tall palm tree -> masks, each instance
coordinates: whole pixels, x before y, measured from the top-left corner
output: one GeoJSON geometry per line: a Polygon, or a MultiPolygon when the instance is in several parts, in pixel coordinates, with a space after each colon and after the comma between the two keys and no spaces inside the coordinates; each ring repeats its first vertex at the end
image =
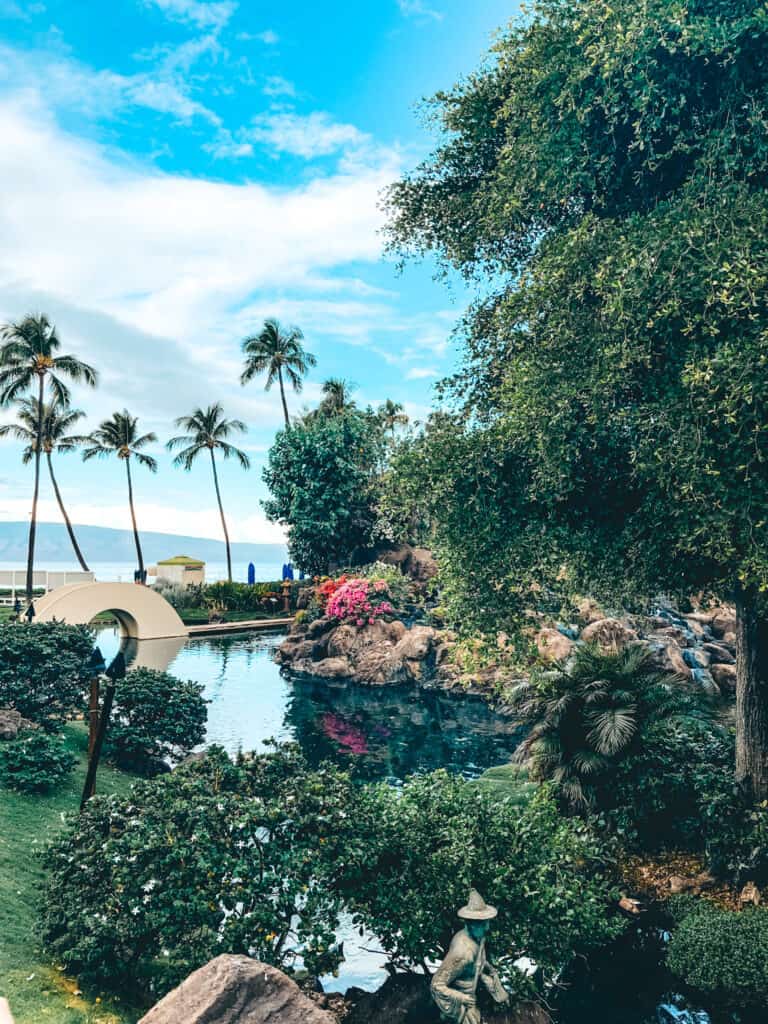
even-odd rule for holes
{"type": "Polygon", "coordinates": [[[211,465],[226,547],[228,578],[232,582],[232,570],[230,541],[220,491],[215,455],[218,449],[225,459],[235,456],[243,469],[250,469],[250,460],[246,454],[226,440],[234,433],[246,433],[247,427],[241,420],[226,420],[220,403],[215,403],[204,410],[197,408],[191,415],[177,418],[175,424],[189,433],[169,439],[166,446],[169,450],[182,449],[173,460],[174,465],[181,466],[189,472],[198,455],[206,451],[210,452],[211,465]]]}
{"type": "Polygon", "coordinates": [[[326,415],[336,415],[355,407],[355,403],[352,396],[356,388],[355,384],[341,378],[330,378],[323,383],[321,390],[323,396],[319,408],[320,413],[326,415]]]}
{"type": "Polygon", "coordinates": [[[70,393],[63,379],[95,386],[97,381],[96,370],[73,355],[58,355],[61,343],[54,326],[44,314],[27,316],[19,321],[6,324],[0,330],[3,341],[0,345],[0,407],[8,405],[36,386],[38,419],[35,426],[34,483],[28,545],[26,584],[26,600],[31,603],[33,594],[33,579],[43,424],[42,420],[46,383],[56,400],[63,404],[69,403],[70,393]]]}
{"type": "Polygon", "coordinates": [[[38,441],[37,432],[38,424],[42,418],[42,451],[46,458],[51,483],[77,559],[84,572],[89,570],[78,544],[71,521],[65,507],[54,471],[52,457],[55,452],[64,453],[74,451],[86,439],[81,436],[68,433],[85,414],[82,410],[74,409],[60,403],[56,399],[40,408],[37,397],[29,397],[19,401],[18,422],[0,427],[0,437],[11,435],[25,443],[22,461],[26,465],[36,456],[38,441]]]}
{"type": "Polygon", "coordinates": [[[316,363],[316,357],[302,347],[303,333],[297,326],[284,328],[274,317],[266,320],[260,332],[245,339],[241,346],[246,358],[244,369],[241,375],[241,384],[245,386],[254,376],[266,373],[265,390],[270,390],[276,379],[279,385],[286,427],[290,426],[289,416],[285,393],[285,377],[290,382],[295,392],[300,393],[303,386],[303,378],[316,363]]]}
{"type": "Polygon", "coordinates": [[[389,430],[394,439],[396,426],[405,426],[409,423],[409,418],[405,412],[402,403],[392,401],[391,399],[387,399],[379,408],[378,413],[379,418],[385,431],[389,430]]]}
{"type": "Polygon", "coordinates": [[[139,572],[143,581],[144,576],[144,563],[135,513],[130,463],[132,458],[152,472],[157,472],[157,460],[141,451],[148,445],[157,441],[156,433],[139,434],[137,425],[139,421],[125,409],[121,412],[115,412],[110,419],[104,420],[85,441],[89,445],[83,453],[83,459],[87,461],[95,457],[107,457],[114,454],[125,463],[128,487],[128,494],[139,572]]]}

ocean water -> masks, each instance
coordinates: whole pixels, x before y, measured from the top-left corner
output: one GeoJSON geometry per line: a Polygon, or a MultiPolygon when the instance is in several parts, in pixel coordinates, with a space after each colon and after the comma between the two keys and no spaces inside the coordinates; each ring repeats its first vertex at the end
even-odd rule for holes
{"type": "MultiPolygon", "coordinates": [[[[131,562],[92,562],[90,567],[99,582],[133,582],[133,574],[137,566],[131,562]]],[[[260,582],[272,582],[282,579],[282,564],[254,563],[256,580],[260,582]]],[[[67,561],[57,562],[47,561],[36,564],[35,571],[68,572],[80,571],[80,567],[76,561],[67,561]]],[[[207,562],[206,567],[206,582],[214,582],[228,578],[226,562],[207,562]]],[[[247,582],[248,574],[248,562],[233,562],[233,579],[238,582],[247,582]]],[[[22,562],[0,561],[0,570],[26,570],[26,565],[22,562]]],[[[147,561],[148,567],[154,563],[147,561]]]]}

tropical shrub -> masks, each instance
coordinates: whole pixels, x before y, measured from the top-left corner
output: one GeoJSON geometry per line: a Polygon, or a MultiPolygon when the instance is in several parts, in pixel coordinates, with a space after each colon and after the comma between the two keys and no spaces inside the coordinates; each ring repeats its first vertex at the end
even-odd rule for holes
{"type": "Polygon", "coordinates": [[[137,782],[128,797],[94,797],[47,851],[48,889],[42,904],[44,940],[51,955],[82,979],[121,987],[128,976],[138,987],[163,993],[210,959],[222,953],[247,954],[291,972],[303,963],[312,974],[334,970],[342,956],[332,940],[342,902],[329,882],[346,855],[351,821],[351,785],[345,775],[330,767],[311,772],[296,747],[285,747],[232,763],[222,749],[212,749],[204,760],[187,763],[155,780],[137,782]]]}
{"type": "Polygon", "coordinates": [[[207,702],[202,696],[203,686],[192,681],[183,681],[167,673],[144,668],[140,668],[130,672],[117,684],[113,708],[105,743],[105,753],[122,766],[151,771],[156,769],[159,762],[181,759],[204,740],[207,717],[207,702]]]}
{"type": "Polygon", "coordinates": [[[683,918],[673,932],[668,951],[668,967],[688,985],[740,1009],[750,1006],[768,1007],[768,909],[750,908],[737,913],[719,908],[705,900],[699,900],[683,918]]]}
{"type": "Polygon", "coordinates": [[[389,599],[396,608],[401,608],[405,604],[413,599],[411,581],[396,567],[383,562],[377,561],[358,570],[356,574],[374,584],[382,582],[386,583],[386,592],[389,599]]]}
{"type": "Polygon", "coordinates": [[[350,622],[360,626],[374,623],[378,618],[394,613],[394,607],[387,598],[388,586],[385,580],[370,581],[360,578],[353,578],[347,580],[337,588],[327,602],[325,611],[327,616],[343,622],[350,622]]]}
{"type": "Polygon", "coordinates": [[[61,738],[36,729],[28,729],[20,732],[15,739],[0,743],[0,781],[6,787],[29,793],[43,793],[58,786],[74,768],[76,761],[61,738]]]}
{"type": "Polygon", "coordinates": [[[47,730],[53,730],[76,710],[84,708],[90,675],[87,666],[94,645],[94,634],[86,627],[51,622],[28,625],[0,623],[0,706],[15,708],[24,717],[40,725],[47,730]]]}
{"type": "Polygon", "coordinates": [[[605,845],[585,821],[562,818],[550,793],[543,788],[528,803],[506,798],[496,789],[476,785],[442,771],[410,778],[400,792],[383,784],[362,789],[356,813],[359,841],[348,848],[342,888],[356,922],[371,930],[395,965],[411,969],[441,958],[458,926],[456,913],[473,885],[500,910],[493,932],[493,956],[512,991],[522,994],[530,988],[529,979],[512,965],[521,955],[533,958],[550,981],[574,955],[586,953],[616,937],[624,926],[610,908],[615,896],[605,845]]]}
{"type": "Polygon", "coordinates": [[[155,583],[153,588],[178,611],[199,608],[204,606],[205,585],[201,584],[188,585],[175,583],[161,579],[155,583]]]}
{"type": "Polygon", "coordinates": [[[218,582],[206,585],[204,589],[204,604],[220,608],[229,612],[244,612],[264,609],[269,611],[282,608],[282,590],[280,581],[250,584],[222,581],[218,582]]]}
{"type": "Polygon", "coordinates": [[[533,778],[552,781],[562,802],[572,810],[599,809],[609,800],[618,764],[642,752],[652,727],[655,737],[662,731],[709,717],[700,697],[677,680],[659,673],[652,665],[646,648],[634,644],[619,652],[605,653],[590,645],[578,646],[570,667],[553,672],[537,673],[512,688],[509,695],[524,721],[531,723],[531,730],[518,749],[518,758],[529,762],[533,778]]]}

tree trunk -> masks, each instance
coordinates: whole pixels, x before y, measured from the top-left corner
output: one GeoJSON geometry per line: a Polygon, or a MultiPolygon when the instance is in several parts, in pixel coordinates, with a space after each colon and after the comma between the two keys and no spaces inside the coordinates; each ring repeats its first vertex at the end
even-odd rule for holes
{"type": "Polygon", "coordinates": [[[737,630],[736,750],[736,778],[755,801],[768,800],[768,619],[763,612],[757,592],[753,589],[739,589],[736,596],[737,630]]]}
{"type": "Polygon", "coordinates": [[[78,561],[83,571],[88,572],[89,570],[79,546],[70,520],[65,507],[54,472],[51,453],[47,451],[46,455],[49,473],[54,492],[66,526],[72,546],[78,561]]]}
{"type": "Polygon", "coordinates": [[[26,599],[29,606],[33,600],[33,580],[37,517],[37,511],[39,492],[40,466],[40,460],[42,440],[43,414],[44,378],[42,372],[39,376],[38,405],[38,415],[36,445],[34,456],[34,483],[33,498],[28,541],[28,548],[26,582],[26,599]]]}
{"type": "Polygon", "coordinates": [[[230,542],[219,486],[215,457],[213,447],[210,450],[215,488],[220,514],[225,540],[228,577],[229,582],[232,583],[232,566],[231,559],[230,542]]]}
{"type": "Polygon", "coordinates": [[[287,404],[285,395],[284,380],[283,382],[282,370],[280,366],[278,366],[278,378],[282,404],[284,413],[285,423],[287,430],[290,426],[290,422],[287,404]]]}
{"type": "Polygon", "coordinates": [[[130,466],[130,456],[125,459],[127,474],[129,502],[136,550],[138,562],[138,568],[141,575],[141,581],[143,582],[144,565],[142,552],[135,514],[130,466]]]}

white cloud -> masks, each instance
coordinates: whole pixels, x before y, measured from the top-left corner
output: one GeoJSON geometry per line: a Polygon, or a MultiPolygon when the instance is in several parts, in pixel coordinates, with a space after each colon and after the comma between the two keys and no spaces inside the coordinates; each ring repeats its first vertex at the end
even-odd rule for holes
{"type": "Polygon", "coordinates": [[[268,77],[262,91],[266,95],[271,97],[286,96],[292,97],[296,95],[295,87],[293,83],[279,75],[274,75],[268,77]]]}
{"type": "Polygon", "coordinates": [[[332,154],[344,149],[363,146],[371,139],[353,125],[336,122],[326,113],[317,111],[305,116],[294,112],[272,112],[255,118],[248,135],[255,141],[264,143],[274,150],[300,156],[308,159],[332,154]]]}
{"type": "Polygon", "coordinates": [[[199,27],[219,29],[226,25],[238,7],[237,3],[226,0],[217,0],[217,2],[204,2],[204,0],[142,0],[144,6],[158,8],[170,19],[193,24],[199,27]]]}
{"type": "Polygon", "coordinates": [[[435,9],[429,7],[421,0],[397,0],[400,11],[404,16],[425,20],[442,21],[444,16],[443,13],[435,9]]]}
{"type": "Polygon", "coordinates": [[[432,367],[413,367],[406,372],[406,379],[413,380],[436,378],[439,376],[439,371],[432,367]]]}
{"type": "Polygon", "coordinates": [[[252,33],[244,31],[238,33],[236,37],[237,41],[259,41],[268,46],[272,46],[277,45],[280,40],[279,36],[273,29],[268,29],[258,33],[252,33]]]}

